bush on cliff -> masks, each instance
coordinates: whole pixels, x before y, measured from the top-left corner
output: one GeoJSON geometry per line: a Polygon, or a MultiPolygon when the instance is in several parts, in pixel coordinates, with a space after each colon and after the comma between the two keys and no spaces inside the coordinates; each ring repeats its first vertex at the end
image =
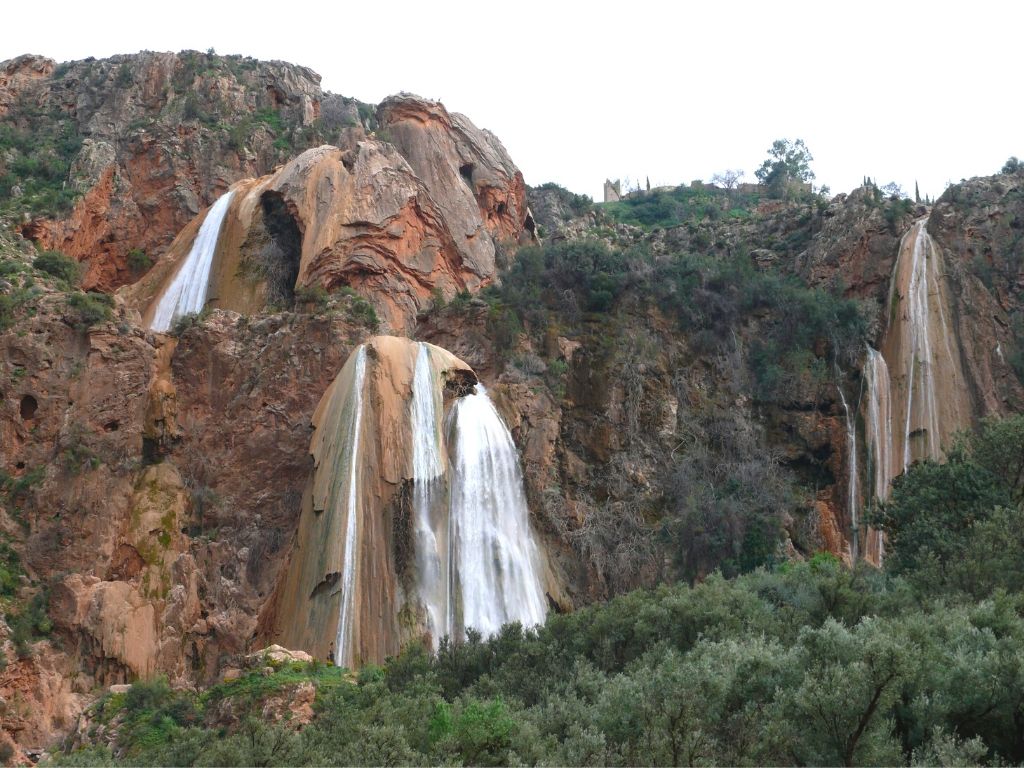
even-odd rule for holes
{"type": "Polygon", "coordinates": [[[77,261],[58,251],[45,251],[38,254],[32,264],[35,268],[56,278],[68,287],[77,285],[81,275],[81,267],[77,261]]]}

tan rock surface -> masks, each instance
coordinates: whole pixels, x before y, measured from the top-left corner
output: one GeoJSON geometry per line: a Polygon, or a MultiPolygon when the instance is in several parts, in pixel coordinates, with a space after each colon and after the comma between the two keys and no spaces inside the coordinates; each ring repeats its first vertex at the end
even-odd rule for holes
{"type": "MultiPolygon", "coordinates": [[[[366,377],[363,392],[358,496],[363,504],[358,530],[359,558],[355,589],[353,655],[356,660],[380,662],[418,634],[416,627],[401,624],[402,588],[394,557],[396,536],[391,508],[406,480],[412,477],[412,444],[407,415],[418,345],[408,339],[377,335],[366,342],[366,377]]],[[[356,357],[354,353],[325,393],[313,417],[314,432],[309,449],[315,466],[303,500],[302,512],[286,575],[261,619],[261,636],[279,639],[285,647],[301,649],[322,660],[332,660],[339,618],[338,580],[343,569],[347,507],[340,495],[347,458],[345,425],[350,414],[349,396],[355,379],[356,357]]],[[[442,348],[431,349],[431,361],[440,379],[477,380],[469,366],[442,348]]]]}
{"type": "MultiPolygon", "coordinates": [[[[430,307],[436,291],[447,299],[464,290],[474,291],[496,278],[495,252],[502,241],[514,241],[525,234],[526,209],[522,177],[495,138],[477,129],[463,116],[449,116],[441,105],[412,98],[392,98],[382,108],[392,142],[365,140],[346,148],[324,146],[308,150],[270,176],[236,184],[236,194],[222,229],[208,299],[210,306],[251,314],[264,308],[269,300],[290,300],[294,292],[317,287],[332,292],[348,286],[371,302],[388,330],[410,332],[419,312],[430,307]],[[471,166],[472,184],[459,171],[471,166]]],[[[152,317],[155,302],[189,251],[205,212],[182,230],[165,257],[142,281],[123,292],[126,300],[143,314],[144,323],[152,317]]]]}

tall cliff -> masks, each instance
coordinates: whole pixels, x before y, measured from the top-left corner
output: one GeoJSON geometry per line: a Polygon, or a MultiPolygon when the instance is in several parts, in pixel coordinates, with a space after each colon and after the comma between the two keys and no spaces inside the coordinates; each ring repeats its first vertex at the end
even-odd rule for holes
{"type": "MultiPolygon", "coordinates": [[[[952,186],[931,209],[885,198],[870,186],[827,200],[772,201],[709,188],[683,220],[664,227],[630,227],[582,204],[545,207],[548,244],[534,246],[523,179],[495,138],[433,102],[400,95],[373,109],[320,91],[316,75],[300,67],[201,54],[148,54],[59,65],[35,56],[0,65],[0,474],[6,667],[0,671],[5,731],[23,745],[41,745],[69,728],[81,707],[107,685],[162,673],[179,685],[207,684],[269,640],[303,635],[295,594],[309,596],[340,563],[337,538],[309,574],[297,552],[348,521],[324,518],[327,422],[344,414],[330,404],[354,372],[344,366],[361,345],[388,346],[366,415],[384,458],[363,488],[375,515],[362,533],[370,539],[401,523],[409,459],[400,412],[413,378],[412,342],[373,340],[380,320],[390,331],[446,349],[444,370],[470,371],[486,388],[518,446],[531,524],[544,556],[548,605],[565,611],[641,584],[739,570],[826,550],[845,556],[872,551],[852,517],[869,496],[876,451],[866,430],[869,347],[886,352],[905,293],[897,260],[912,265],[915,226],[933,241],[944,321],[969,403],[963,423],[1024,408],[1024,316],[1019,283],[1024,176],[1007,173],[952,186]],[[207,312],[185,316],[168,335],[151,331],[152,307],[191,251],[208,209],[228,188],[234,191],[213,248],[207,312]],[[41,259],[27,238],[69,254],[84,267],[83,287],[117,291],[113,297],[77,291],[63,261],[41,259]]],[[[360,610],[380,609],[408,585],[388,570],[400,556],[391,539],[360,579],[375,586],[360,610]]],[[[366,657],[385,655],[428,625],[425,612],[410,623],[388,616],[388,631],[368,635],[366,657]]],[[[312,650],[321,655],[339,617],[328,607],[312,650]]]]}

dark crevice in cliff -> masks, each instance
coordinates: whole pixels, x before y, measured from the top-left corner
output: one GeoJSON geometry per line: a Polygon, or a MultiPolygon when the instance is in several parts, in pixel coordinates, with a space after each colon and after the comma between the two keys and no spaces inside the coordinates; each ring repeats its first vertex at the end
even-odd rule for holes
{"type": "Polygon", "coordinates": [[[31,395],[26,395],[22,397],[20,404],[20,415],[23,420],[30,420],[34,418],[38,407],[38,401],[31,395]]]}
{"type": "Polygon", "coordinates": [[[263,220],[269,239],[259,253],[260,267],[267,281],[267,302],[290,305],[294,300],[294,289],[299,270],[301,256],[302,236],[300,227],[281,194],[274,191],[267,191],[260,198],[263,215],[263,220]]]}

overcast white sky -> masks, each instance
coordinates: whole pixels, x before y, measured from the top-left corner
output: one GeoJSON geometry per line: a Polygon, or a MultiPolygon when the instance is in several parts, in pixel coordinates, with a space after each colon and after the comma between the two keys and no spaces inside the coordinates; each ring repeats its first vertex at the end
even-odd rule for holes
{"type": "Polygon", "coordinates": [[[1016,0],[957,2],[751,2],[545,1],[407,2],[403,0],[248,3],[181,0],[163,3],[80,1],[4,3],[0,61],[28,51],[64,60],[149,50],[208,49],[305,64],[322,74],[324,89],[374,103],[402,89],[437,99],[498,135],[531,185],[551,180],[599,199],[604,177],[649,178],[654,186],[707,178],[726,168],[742,168],[750,181],[774,138],[803,138],[813,153],[817,183],[829,185],[833,193],[852,190],[868,174],[881,184],[895,180],[911,193],[916,179],[923,194],[939,195],[948,181],[996,172],[1010,155],[1024,156],[1024,103],[1021,84],[1024,5],[1016,0]]]}

